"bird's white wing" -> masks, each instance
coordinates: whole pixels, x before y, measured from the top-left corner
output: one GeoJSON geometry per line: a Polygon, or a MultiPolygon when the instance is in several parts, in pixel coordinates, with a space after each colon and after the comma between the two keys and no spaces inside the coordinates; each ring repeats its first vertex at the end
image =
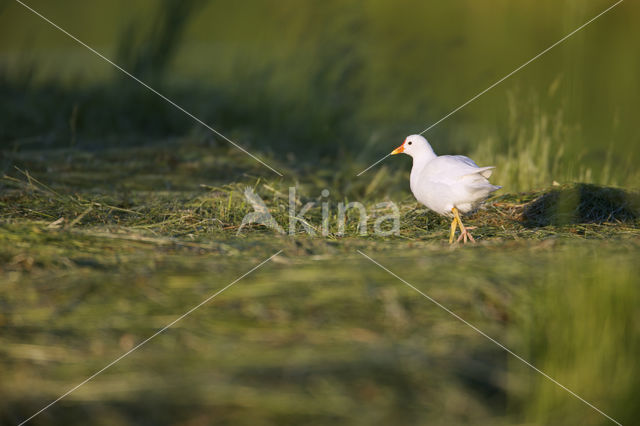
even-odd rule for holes
{"type": "Polygon", "coordinates": [[[467,174],[479,174],[487,179],[491,176],[493,168],[494,170],[496,166],[479,167],[473,160],[465,156],[457,155],[455,156],[450,156],[461,162],[466,164],[476,169],[467,174]]]}
{"type": "Polygon", "coordinates": [[[483,177],[490,177],[492,167],[485,167],[481,168],[472,160],[465,156],[452,156],[444,155],[438,157],[430,162],[428,164],[425,171],[428,175],[428,179],[433,182],[440,182],[449,184],[467,175],[479,174],[483,177]]]}
{"type": "Polygon", "coordinates": [[[472,167],[479,168],[479,166],[470,158],[465,156],[459,155],[455,155],[451,156],[441,156],[444,157],[448,157],[456,162],[465,164],[472,167]]]}
{"type": "Polygon", "coordinates": [[[481,175],[483,178],[488,179],[491,175],[496,166],[487,166],[489,167],[484,167],[478,168],[474,171],[464,176],[473,175],[481,175]]]}

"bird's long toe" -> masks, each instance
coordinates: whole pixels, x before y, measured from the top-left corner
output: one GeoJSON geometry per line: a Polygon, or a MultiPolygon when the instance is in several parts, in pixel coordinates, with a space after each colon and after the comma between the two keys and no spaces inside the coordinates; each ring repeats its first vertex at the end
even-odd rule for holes
{"type": "Polygon", "coordinates": [[[465,245],[468,241],[470,241],[474,243],[476,242],[474,238],[469,231],[469,229],[475,229],[475,227],[465,227],[465,228],[460,234],[457,240],[457,242],[458,242],[462,241],[465,245]]]}

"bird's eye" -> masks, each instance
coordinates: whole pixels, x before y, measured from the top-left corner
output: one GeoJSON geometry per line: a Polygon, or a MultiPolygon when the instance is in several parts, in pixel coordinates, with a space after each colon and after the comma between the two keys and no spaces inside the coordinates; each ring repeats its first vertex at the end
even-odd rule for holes
{"type": "Polygon", "coordinates": [[[410,141],[409,140],[408,145],[411,145],[413,143],[410,141]]]}

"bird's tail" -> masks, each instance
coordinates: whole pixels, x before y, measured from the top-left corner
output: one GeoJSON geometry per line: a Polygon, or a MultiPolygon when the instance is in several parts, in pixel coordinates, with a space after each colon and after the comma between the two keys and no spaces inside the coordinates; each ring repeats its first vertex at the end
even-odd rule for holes
{"type": "Polygon", "coordinates": [[[478,168],[471,173],[470,173],[464,176],[468,176],[479,175],[486,179],[488,179],[492,174],[494,168],[495,170],[495,166],[487,166],[489,167],[484,167],[478,168]]]}

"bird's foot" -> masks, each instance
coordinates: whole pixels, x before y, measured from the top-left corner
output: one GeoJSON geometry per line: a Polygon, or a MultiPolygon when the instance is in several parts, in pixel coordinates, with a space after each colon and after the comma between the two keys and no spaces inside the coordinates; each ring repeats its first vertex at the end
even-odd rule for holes
{"type": "Polygon", "coordinates": [[[475,240],[469,231],[470,229],[474,229],[477,227],[466,227],[462,229],[460,234],[457,240],[457,242],[464,241],[462,242],[466,244],[469,241],[475,243],[475,240]]]}

